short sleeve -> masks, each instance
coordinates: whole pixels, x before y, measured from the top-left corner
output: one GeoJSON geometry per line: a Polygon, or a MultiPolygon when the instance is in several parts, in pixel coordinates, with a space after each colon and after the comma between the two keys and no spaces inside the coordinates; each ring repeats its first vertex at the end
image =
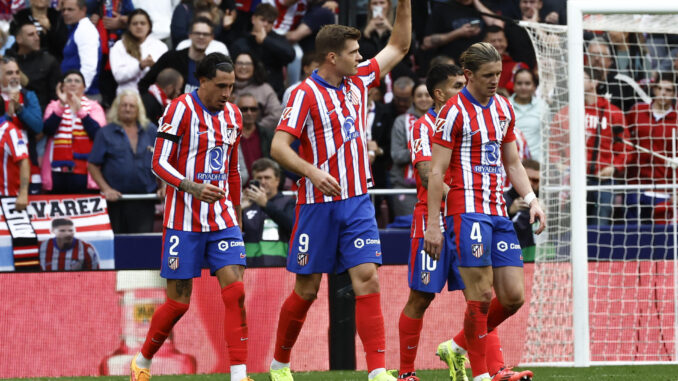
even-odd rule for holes
{"type": "Polygon", "coordinates": [[[313,101],[313,97],[307,94],[302,85],[297,87],[292,93],[282,113],[276,130],[284,131],[298,138],[300,137],[303,132],[306,120],[309,116],[310,109],[310,105],[313,101]]]}
{"type": "Polygon", "coordinates": [[[415,165],[420,162],[431,160],[432,153],[431,149],[430,128],[427,123],[418,120],[414,125],[411,132],[409,144],[412,164],[415,165]]]}
{"type": "Polygon", "coordinates": [[[509,112],[510,118],[508,127],[505,135],[502,140],[502,143],[509,143],[517,140],[515,132],[515,121],[516,117],[512,105],[507,100],[503,100],[509,112]]]}
{"type": "MultiPolygon", "coordinates": [[[[174,100],[165,110],[161,118],[160,117],[157,133],[157,137],[172,140],[178,140],[183,133],[182,122],[185,113],[189,111],[184,102],[180,101],[184,98],[182,97],[174,100]]],[[[186,97],[191,95],[185,95],[186,97]]]]}
{"type": "Polygon", "coordinates": [[[455,134],[459,131],[461,127],[460,123],[462,118],[460,114],[459,110],[455,104],[446,104],[441,110],[435,123],[432,143],[438,144],[452,149],[454,147],[455,139],[455,134]]]}
{"type": "Polygon", "coordinates": [[[11,142],[10,146],[12,151],[12,155],[15,162],[28,158],[28,150],[27,141],[23,133],[20,129],[10,127],[9,133],[11,142]]]}
{"type": "Polygon", "coordinates": [[[356,75],[368,89],[380,85],[380,67],[375,57],[371,59],[363,62],[358,65],[358,71],[356,75]]]}

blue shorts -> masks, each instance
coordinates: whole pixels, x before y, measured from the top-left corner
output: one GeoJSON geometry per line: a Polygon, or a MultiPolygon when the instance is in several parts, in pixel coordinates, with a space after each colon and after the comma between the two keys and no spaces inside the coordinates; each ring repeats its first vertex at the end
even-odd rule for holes
{"type": "Polygon", "coordinates": [[[382,264],[382,255],[378,229],[376,224],[374,207],[368,195],[363,195],[333,202],[297,205],[295,222],[290,243],[287,264],[287,270],[299,274],[328,273],[341,273],[351,268],[364,263],[382,264]]]}
{"type": "Polygon", "coordinates": [[[465,213],[446,217],[447,226],[451,228],[446,235],[446,244],[450,244],[460,260],[458,267],[482,267],[486,266],[499,267],[509,266],[518,267],[523,267],[522,251],[511,220],[506,217],[489,215],[477,213],[465,213]]]}
{"type": "Polygon", "coordinates": [[[199,232],[181,231],[165,228],[163,232],[163,243],[161,267],[161,277],[168,279],[188,279],[196,277],[200,277],[203,261],[207,260],[212,276],[218,270],[225,266],[232,265],[246,265],[246,257],[245,248],[240,228],[236,226],[222,230],[210,232],[199,232]]]}
{"type": "Polygon", "coordinates": [[[418,291],[430,293],[440,293],[447,281],[449,291],[459,290],[463,290],[465,286],[458,270],[456,254],[449,250],[451,246],[443,242],[440,258],[436,261],[426,254],[424,250],[424,238],[412,238],[410,242],[410,255],[408,261],[408,284],[411,289],[418,291]]]}

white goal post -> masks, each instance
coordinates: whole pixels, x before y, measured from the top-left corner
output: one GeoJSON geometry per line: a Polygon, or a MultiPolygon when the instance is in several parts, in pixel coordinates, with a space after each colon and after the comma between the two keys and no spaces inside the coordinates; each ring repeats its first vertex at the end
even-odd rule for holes
{"type": "MultiPolygon", "coordinates": [[[[660,321],[664,330],[661,335],[673,336],[664,338],[661,345],[671,348],[664,357],[618,356],[609,360],[604,356],[592,357],[591,292],[589,285],[593,276],[590,267],[588,235],[591,229],[587,214],[587,191],[608,189],[622,191],[634,189],[631,185],[611,185],[593,186],[587,182],[587,132],[585,128],[569,128],[565,135],[569,145],[568,163],[559,163],[561,168],[567,165],[567,182],[556,183],[544,179],[552,169],[551,164],[542,164],[542,195],[559,196],[561,200],[545,200],[548,211],[565,209],[568,216],[549,216],[549,223],[556,218],[560,220],[538,244],[526,346],[536,345],[536,349],[526,349],[522,364],[575,366],[670,363],[678,363],[678,248],[676,244],[678,233],[675,220],[667,230],[672,235],[673,245],[665,244],[667,255],[663,257],[661,269],[672,273],[672,284],[663,284],[673,311],[657,308],[673,320],[670,325],[660,321]],[[553,279],[568,284],[561,288],[548,289],[553,279]],[[564,238],[568,241],[560,244],[566,248],[554,248],[553,240],[564,238]],[[543,318],[551,321],[543,324],[534,321],[532,315],[536,310],[538,319],[543,318]],[[567,312],[549,315],[549,309],[555,306],[567,312]],[[541,338],[552,334],[548,344],[540,343],[541,338]],[[540,258],[546,258],[544,265],[540,268],[540,258]],[[547,332],[551,326],[557,333],[547,332]],[[558,354],[550,357],[549,351],[558,354]]],[[[584,31],[618,31],[634,33],[666,33],[678,35],[678,0],[569,0],[567,6],[567,27],[520,22],[529,33],[535,47],[540,74],[540,89],[544,98],[557,93],[564,99],[569,126],[585,126],[587,122],[584,97],[585,48],[584,31]],[[566,35],[566,43],[552,42],[566,35]]],[[[675,169],[673,183],[661,188],[673,195],[673,219],[677,214],[675,169]]],[[[640,103],[649,101],[649,97],[636,86],[635,100],[640,103]]],[[[551,123],[555,107],[552,103],[550,113],[542,119],[545,124],[551,123]]],[[[549,149],[548,136],[542,136],[542,153],[549,149]]],[[[673,158],[675,158],[675,134],[673,140],[673,158]]],[[[639,226],[633,233],[643,234],[639,226]]],[[[630,259],[639,263],[640,259],[630,259]]]]}

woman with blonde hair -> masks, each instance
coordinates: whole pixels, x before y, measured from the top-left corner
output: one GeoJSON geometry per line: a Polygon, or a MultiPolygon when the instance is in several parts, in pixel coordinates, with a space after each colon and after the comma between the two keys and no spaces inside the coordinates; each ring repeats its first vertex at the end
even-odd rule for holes
{"type": "Polygon", "coordinates": [[[109,124],[102,128],[97,135],[88,160],[88,171],[101,190],[102,194],[106,197],[111,224],[114,233],[139,233],[152,231],[155,206],[155,200],[131,200],[119,201],[123,194],[138,194],[157,193],[159,197],[164,197],[164,183],[160,183],[151,171],[152,151],[156,135],[156,126],[147,119],[143,104],[137,92],[133,90],[123,90],[115,99],[108,114],[109,124]]]}
{"type": "Polygon", "coordinates": [[[129,16],[128,26],[121,39],[115,43],[111,49],[110,56],[111,71],[118,85],[116,94],[120,94],[125,90],[136,90],[138,81],[149,71],[151,66],[168,50],[166,44],[150,35],[152,28],[152,22],[147,12],[142,9],[135,9],[129,16]]]}

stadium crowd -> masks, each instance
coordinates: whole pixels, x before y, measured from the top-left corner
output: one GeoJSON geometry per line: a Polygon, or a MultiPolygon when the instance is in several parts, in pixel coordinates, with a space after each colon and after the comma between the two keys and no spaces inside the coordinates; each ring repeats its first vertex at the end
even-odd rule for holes
{"type": "MultiPolygon", "coordinates": [[[[343,11],[338,0],[259,0],[239,2],[228,0],[0,0],[0,45],[4,119],[13,124],[27,143],[27,153],[14,152],[2,170],[10,174],[1,194],[19,196],[18,205],[25,206],[27,194],[101,193],[106,197],[115,233],[160,231],[160,207],[155,200],[119,201],[122,195],[156,193],[162,198],[166,186],[151,173],[151,155],[159,117],[172,99],[199,86],[194,69],[205,55],[216,51],[233,57],[236,81],[231,101],[239,107],[244,117],[240,167],[244,188],[250,188],[254,165],[260,158],[270,158],[271,138],[292,89],[314,71],[321,58],[314,55],[314,37],[323,25],[337,23],[343,11]],[[28,188],[19,179],[31,179],[28,188]]],[[[407,143],[413,123],[434,105],[425,85],[426,72],[437,63],[458,63],[460,54],[473,43],[487,41],[503,56],[499,93],[509,97],[517,116],[516,132],[521,158],[532,159],[531,168],[538,172],[538,164],[549,159],[541,138],[550,105],[540,97],[536,57],[527,33],[510,20],[522,20],[566,24],[565,0],[429,0],[413,9],[413,38],[409,53],[376,88],[370,90],[367,135],[375,188],[416,188],[416,183],[407,143]]],[[[587,136],[589,184],[665,184],[673,181],[664,160],[641,148],[671,157],[671,134],[677,126],[675,77],[670,74],[678,63],[675,36],[604,32],[586,35],[587,136]],[[650,90],[650,103],[637,102],[633,86],[616,78],[620,73],[650,90]]],[[[629,192],[623,195],[607,191],[589,193],[590,224],[610,224],[620,217],[662,222],[670,218],[669,194],[660,192],[629,192]]],[[[356,22],[361,31],[360,53],[365,60],[373,57],[387,44],[393,28],[395,3],[388,0],[364,0],[340,3],[356,8],[356,22]]],[[[416,197],[412,195],[374,198],[379,224],[409,227],[416,197]]],[[[266,210],[265,197],[278,199],[278,191],[254,185],[254,190],[243,192],[244,205],[266,210]]],[[[280,189],[295,189],[295,175],[273,168],[280,189]]],[[[511,215],[525,208],[522,200],[515,200],[511,215]]],[[[565,109],[552,116],[555,121],[567,116],[565,109]]]]}

